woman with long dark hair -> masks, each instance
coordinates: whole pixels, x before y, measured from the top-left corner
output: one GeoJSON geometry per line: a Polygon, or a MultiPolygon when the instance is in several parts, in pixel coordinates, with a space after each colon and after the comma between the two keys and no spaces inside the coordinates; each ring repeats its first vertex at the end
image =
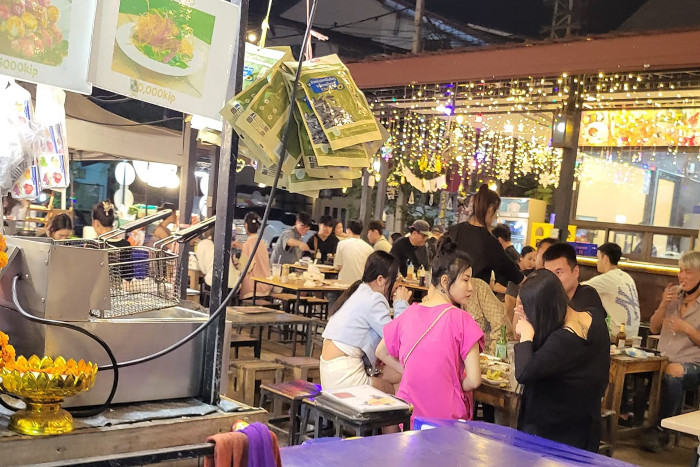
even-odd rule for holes
{"type": "Polygon", "coordinates": [[[499,292],[504,292],[508,281],[518,284],[525,278],[517,264],[507,255],[499,242],[491,233],[491,227],[497,220],[501,199],[497,193],[491,190],[484,184],[478,190],[473,199],[473,214],[467,221],[454,225],[448,230],[448,234],[457,244],[459,249],[467,253],[472,260],[473,276],[491,284],[492,271],[501,281],[504,288],[499,292]]]}
{"type": "Polygon", "coordinates": [[[421,304],[414,303],[384,328],[384,339],[377,348],[377,357],[390,367],[403,375],[397,395],[414,405],[413,416],[453,419],[472,419],[472,390],[481,384],[479,354],[484,344],[484,334],[472,317],[454,304],[465,305],[472,292],[471,280],[472,272],[471,261],[468,255],[460,251],[449,236],[444,236],[437,245],[437,254],[431,264],[431,283],[426,297],[421,304]]]}
{"type": "Polygon", "coordinates": [[[59,213],[51,218],[46,234],[49,237],[55,240],[64,240],[69,238],[73,233],[73,226],[71,218],[67,213],[59,213]]]}
{"type": "MultiPolygon", "coordinates": [[[[239,269],[242,271],[251,255],[253,260],[247,274],[243,279],[241,285],[239,295],[240,299],[247,299],[253,297],[255,288],[252,277],[271,277],[270,260],[266,242],[262,239],[255,252],[254,249],[258,236],[258,232],[261,225],[261,220],[258,214],[252,211],[247,213],[244,219],[244,227],[246,232],[247,238],[241,247],[241,255],[239,261],[239,269]]],[[[257,288],[258,296],[263,297],[268,296],[272,290],[272,286],[260,283],[257,288]]]]}
{"type": "MultiPolygon", "coordinates": [[[[388,393],[394,393],[393,384],[399,381],[387,374],[380,377],[371,377],[367,374],[365,360],[373,365],[376,359],[375,354],[376,348],[383,336],[383,329],[391,320],[389,302],[389,298],[394,290],[399,268],[398,260],[391,255],[382,251],[376,251],[368,257],[362,278],[350,286],[337,300],[329,312],[330,317],[323,334],[324,341],[320,362],[321,383],[323,388],[328,390],[370,384],[388,393]]],[[[396,317],[407,307],[411,294],[405,287],[398,287],[394,294],[394,310],[396,317]]]]}
{"type": "Polygon", "coordinates": [[[520,318],[516,326],[516,334],[520,334],[520,342],[514,346],[515,375],[519,383],[524,384],[524,389],[518,425],[519,430],[596,453],[599,449],[601,401],[608,383],[610,358],[608,330],[605,322],[599,314],[586,311],[576,311],[568,306],[568,300],[562,284],[555,274],[547,270],[537,270],[528,276],[521,289],[519,297],[521,304],[515,308],[520,318]]]}

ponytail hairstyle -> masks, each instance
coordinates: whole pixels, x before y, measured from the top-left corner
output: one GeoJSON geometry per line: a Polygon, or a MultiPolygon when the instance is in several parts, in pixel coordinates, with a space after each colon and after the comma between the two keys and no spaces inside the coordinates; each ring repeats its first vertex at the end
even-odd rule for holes
{"type": "Polygon", "coordinates": [[[105,200],[93,206],[92,215],[93,221],[97,221],[101,225],[104,227],[111,227],[114,225],[115,217],[115,208],[110,200],[105,200]]]}
{"type": "Polygon", "coordinates": [[[568,304],[568,298],[559,278],[553,273],[545,269],[539,269],[530,274],[520,289],[520,297],[526,317],[534,329],[533,346],[535,350],[542,346],[550,334],[563,326],[568,304]]]}
{"type": "Polygon", "coordinates": [[[385,298],[389,301],[391,292],[393,289],[399,270],[399,260],[392,255],[383,251],[375,251],[368,257],[362,278],[351,285],[336,301],[331,308],[328,315],[330,317],[341,308],[350,296],[354,294],[362,283],[370,283],[376,280],[380,275],[387,280],[387,284],[384,293],[385,298]]]}
{"type": "Polygon", "coordinates": [[[449,235],[445,235],[438,241],[436,257],[431,261],[431,283],[434,287],[439,285],[442,277],[446,275],[448,278],[448,289],[452,285],[461,274],[472,266],[472,261],[468,254],[461,250],[457,249],[457,245],[449,235]]]}
{"type": "Polygon", "coordinates": [[[246,214],[244,218],[244,222],[248,231],[252,234],[257,234],[261,224],[259,215],[256,213],[251,211],[246,214]]]}
{"type": "Polygon", "coordinates": [[[494,191],[489,189],[486,184],[482,184],[473,198],[473,217],[481,224],[490,230],[490,227],[487,223],[486,219],[489,209],[492,208],[496,211],[499,209],[501,201],[500,196],[494,191]]]}
{"type": "Polygon", "coordinates": [[[56,232],[60,230],[72,230],[73,228],[72,221],[69,215],[65,213],[60,213],[52,218],[48,228],[49,235],[52,235],[56,232]]]}

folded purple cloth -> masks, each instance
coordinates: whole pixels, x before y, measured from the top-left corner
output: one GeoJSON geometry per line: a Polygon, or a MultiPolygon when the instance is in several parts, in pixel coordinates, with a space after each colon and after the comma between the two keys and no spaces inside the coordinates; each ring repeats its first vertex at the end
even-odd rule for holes
{"type": "Polygon", "coordinates": [[[248,436],[249,445],[248,454],[248,467],[276,467],[276,462],[271,435],[267,426],[257,421],[240,431],[248,436]]]}

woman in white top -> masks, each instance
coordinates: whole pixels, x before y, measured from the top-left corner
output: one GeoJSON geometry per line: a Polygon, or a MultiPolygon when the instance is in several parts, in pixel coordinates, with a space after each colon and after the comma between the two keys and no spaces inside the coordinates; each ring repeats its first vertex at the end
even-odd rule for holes
{"type": "MultiPolygon", "coordinates": [[[[399,268],[398,260],[391,255],[382,251],[376,251],[368,257],[362,279],[356,282],[341,295],[329,312],[329,321],[323,333],[324,342],[320,362],[321,383],[323,388],[328,390],[370,384],[387,393],[394,393],[394,384],[399,382],[400,376],[386,371],[381,375],[370,377],[366,372],[363,357],[373,366],[376,360],[376,349],[383,336],[383,328],[391,319],[388,299],[393,291],[399,268]]],[[[394,294],[394,304],[395,316],[401,313],[408,305],[411,294],[405,287],[399,287],[394,294]]]]}
{"type": "MultiPolygon", "coordinates": [[[[205,238],[197,244],[195,253],[200,270],[204,275],[204,282],[206,286],[210,288],[212,283],[215,250],[214,252],[214,242],[209,238],[205,238]]],[[[228,288],[232,288],[236,283],[240,275],[239,271],[234,266],[232,260],[229,260],[228,288]]]]}

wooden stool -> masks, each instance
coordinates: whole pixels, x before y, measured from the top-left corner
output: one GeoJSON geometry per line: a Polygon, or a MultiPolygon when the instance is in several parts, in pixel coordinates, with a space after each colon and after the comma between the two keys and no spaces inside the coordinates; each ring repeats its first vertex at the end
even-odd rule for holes
{"type": "Polygon", "coordinates": [[[239,352],[239,348],[244,347],[252,347],[254,351],[255,358],[260,358],[261,350],[261,344],[259,339],[253,336],[246,336],[232,331],[231,336],[231,341],[230,346],[234,351],[234,359],[238,359],[239,352]]]}
{"type": "MultiPolygon", "coordinates": [[[[281,302],[281,310],[285,312],[294,314],[297,297],[295,294],[283,293],[271,293],[270,297],[273,301],[277,300],[281,302]]],[[[278,332],[280,336],[280,342],[290,342],[291,331],[289,329],[289,325],[284,325],[280,326],[268,326],[268,339],[270,339],[272,331],[278,332]]],[[[300,297],[300,301],[303,302],[309,297],[300,297]]]]}
{"type": "Polygon", "coordinates": [[[316,381],[320,382],[320,363],[319,358],[307,357],[277,357],[274,361],[284,366],[285,370],[285,374],[291,374],[292,379],[297,380],[302,380],[311,382],[316,381]]]}
{"type": "Polygon", "coordinates": [[[277,432],[287,434],[289,446],[299,444],[299,434],[301,430],[299,423],[301,419],[301,402],[304,398],[314,396],[320,393],[321,389],[320,385],[316,385],[303,380],[298,380],[275,384],[260,384],[260,404],[263,408],[269,400],[272,404],[272,412],[268,420],[267,424],[269,428],[277,432]],[[290,407],[288,416],[281,416],[283,403],[288,403],[290,407]],[[287,420],[290,422],[289,430],[284,430],[277,424],[287,420]]]}
{"type": "Polygon", "coordinates": [[[612,438],[612,423],[613,417],[617,417],[617,413],[615,411],[611,410],[602,409],[601,414],[601,439],[598,452],[600,454],[609,457],[613,457],[614,446],[612,438]]]}
{"type": "Polygon", "coordinates": [[[305,297],[305,315],[310,318],[318,318],[322,320],[327,320],[328,316],[329,301],[327,299],[310,296],[311,297],[305,297]]]}
{"type": "Polygon", "coordinates": [[[255,389],[256,381],[265,382],[282,383],[284,367],[276,363],[259,360],[238,360],[231,363],[231,371],[229,371],[229,387],[232,387],[236,395],[240,396],[245,404],[254,406],[255,402],[255,389]]]}

